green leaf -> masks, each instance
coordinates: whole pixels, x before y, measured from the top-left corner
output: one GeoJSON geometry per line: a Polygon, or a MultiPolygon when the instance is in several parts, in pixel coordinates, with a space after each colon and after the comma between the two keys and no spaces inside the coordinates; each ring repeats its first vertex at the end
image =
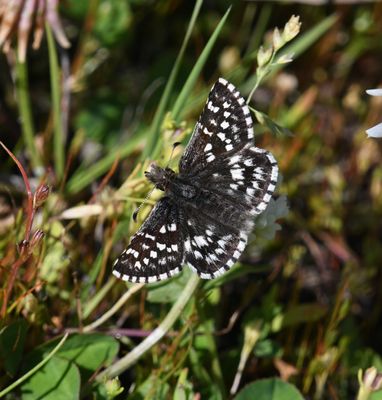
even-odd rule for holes
{"type": "Polygon", "coordinates": [[[105,365],[109,365],[114,359],[118,352],[119,348],[119,344],[117,340],[109,336],[97,333],[93,333],[91,334],[77,334],[69,337],[58,353],[62,357],[75,362],[80,367],[89,370],[94,371],[100,367],[105,365]]]}
{"type": "Polygon", "coordinates": [[[21,386],[22,400],[34,400],[38,399],[51,400],[74,400],[79,399],[80,389],[80,375],[77,367],[72,363],[56,355],[50,360],[29,379],[21,386]]]}
{"type": "Polygon", "coordinates": [[[259,380],[246,386],[235,396],[234,400],[303,400],[302,396],[296,388],[292,385],[279,379],[275,378],[270,378],[268,379],[259,380]]]}
{"type": "Polygon", "coordinates": [[[149,291],[148,293],[147,300],[153,303],[172,303],[176,301],[183,290],[192,273],[189,268],[184,268],[182,272],[178,275],[170,280],[168,280],[150,285],[147,286],[149,291]]]}
{"type": "MultiPolygon", "coordinates": [[[[94,371],[103,366],[111,364],[119,350],[119,342],[110,336],[95,333],[89,334],[75,334],[69,337],[65,343],[57,353],[58,356],[76,364],[81,370],[84,379],[88,378],[94,371]]],[[[28,370],[54,348],[58,340],[54,340],[39,347],[28,356],[27,364],[28,370]]]]}
{"type": "Polygon", "coordinates": [[[9,325],[3,328],[0,332],[0,358],[4,366],[4,368],[9,375],[14,376],[16,373],[21,360],[22,359],[27,329],[27,324],[25,320],[20,319],[15,321],[9,325]]]}

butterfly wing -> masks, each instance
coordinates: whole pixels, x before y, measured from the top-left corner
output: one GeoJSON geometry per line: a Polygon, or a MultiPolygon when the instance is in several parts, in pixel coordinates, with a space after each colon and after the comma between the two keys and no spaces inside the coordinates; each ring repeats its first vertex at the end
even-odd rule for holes
{"type": "Polygon", "coordinates": [[[197,273],[203,279],[212,279],[222,274],[231,268],[238,259],[246,246],[247,238],[247,233],[233,229],[229,226],[219,223],[213,219],[202,210],[197,210],[191,207],[184,210],[187,221],[183,228],[187,236],[184,246],[185,252],[185,261],[189,267],[197,273]]]}
{"type": "Polygon", "coordinates": [[[205,169],[210,164],[216,163],[220,159],[230,154],[234,154],[248,143],[252,143],[254,135],[252,119],[250,115],[250,111],[243,98],[235,87],[224,79],[220,78],[212,88],[205,106],[199,119],[195,127],[191,138],[179,163],[179,170],[181,174],[194,175],[205,169]]]}
{"type": "Polygon", "coordinates": [[[167,197],[163,197],[158,202],[144,223],[138,231],[132,238],[130,244],[122,253],[115,262],[113,268],[113,274],[117,277],[126,281],[148,283],[168,278],[175,275],[181,271],[184,255],[183,246],[184,240],[182,234],[182,230],[179,224],[179,211],[176,205],[167,197]]]}

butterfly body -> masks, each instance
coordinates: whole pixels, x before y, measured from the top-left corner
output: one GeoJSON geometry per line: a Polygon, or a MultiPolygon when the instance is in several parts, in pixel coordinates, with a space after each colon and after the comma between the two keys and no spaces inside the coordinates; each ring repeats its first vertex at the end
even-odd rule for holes
{"type": "Polygon", "coordinates": [[[154,164],[145,175],[156,187],[164,192],[164,196],[160,199],[148,218],[133,238],[129,246],[115,262],[113,273],[119,278],[133,282],[153,282],[170,277],[180,272],[184,262],[204,279],[217,277],[233,266],[244,250],[248,236],[254,225],[254,217],[264,211],[277,183],[278,168],[274,157],[266,151],[254,146],[252,120],[249,110],[240,94],[233,85],[221,78],[212,89],[204,109],[196,125],[190,141],[180,161],[178,174],[169,168],[162,168],[154,164]]]}

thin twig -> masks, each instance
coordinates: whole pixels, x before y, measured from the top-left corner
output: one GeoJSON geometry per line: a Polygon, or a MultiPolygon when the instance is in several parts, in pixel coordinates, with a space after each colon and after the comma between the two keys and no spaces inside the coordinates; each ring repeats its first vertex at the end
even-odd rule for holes
{"type": "Polygon", "coordinates": [[[65,342],[69,334],[67,333],[66,333],[61,340],[53,350],[38,364],[30,370],[24,375],[12,384],[0,392],[0,398],[2,397],[18,386],[22,383],[24,382],[31,376],[45,365],[56,353],[62,346],[65,342]]]}
{"type": "Polygon", "coordinates": [[[139,291],[144,285],[145,284],[135,284],[106,312],[98,319],[90,324],[88,325],[83,328],[83,332],[89,332],[93,330],[102,324],[106,321],[120,309],[132,295],[139,291]]]}
{"type": "MultiPolygon", "coordinates": [[[[19,169],[23,179],[26,188],[27,194],[27,216],[26,227],[25,231],[24,238],[25,243],[29,243],[32,225],[34,216],[33,197],[28,177],[22,165],[11,151],[0,141],[0,144],[13,160],[16,164],[19,169]]],[[[7,307],[8,300],[12,291],[17,274],[20,267],[26,260],[25,255],[27,254],[23,253],[28,250],[23,246],[21,250],[20,256],[14,263],[11,268],[10,276],[6,287],[4,291],[3,301],[1,310],[1,314],[4,319],[7,307]]]]}

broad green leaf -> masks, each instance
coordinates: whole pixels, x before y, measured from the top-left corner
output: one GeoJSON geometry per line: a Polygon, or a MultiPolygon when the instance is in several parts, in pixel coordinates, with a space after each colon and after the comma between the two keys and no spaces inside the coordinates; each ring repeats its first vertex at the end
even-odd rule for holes
{"type": "Polygon", "coordinates": [[[302,396],[296,388],[292,385],[279,379],[275,378],[271,378],[267,379],[259,380],[246,386],[235,396],[234,400],[299,400],[303,400],[302,396]]]}
{"type": "Polygon", "coordinates": [[[70,337],[68,339],[60,350],[58,354],[62,357],[75,362],[79,367],[93,371],[102,366],[110,364],[112,362],[119,350],[119,345],[117,340],[110,336],[97,333],[93,333],[89,334],[77,334],[70,337]]]}
{"type": "MultiPolygon", "coordinates": [[[[117,340],[109,336],[96,333],[92,333],[90,334],[75,334],[69,337],[65,343],[57,353],[58,356],[74,363],[80,368],[85,378],[92,374],[96,370],[102,366],[108,365],[112,362],[119,350],[119,345],[117,340]]],[[[58,340],[54,340],[41,346],[33,351],[28,357],[27,367],[30,368],[38,362],[56,346],[58,340]]]]}
{"type": "Polygon", "coordinates": [[[153,303],[172,303],[176,301],[180,294],[183,290],[192,273],[188,267],[184,267],[183,272],[170,280],[167,280],[147,286],[148,292],[147,300],[153,303]]]}
{"type": "Polygon", "coordinates": [[[27,329],[27,324],[25,320],[21,319],[15,321],[9,325],[3,328],[0,332],[0,358],[4,367],[4,368],[9,375],[13,376],[16,374],[18,367],[23,355],[24,348],[27,329]]]}
{"type": "Polygon", "coordinates": [[[50,360],[29,379],[21,386],[22,400],[34,400],[38,399],[51,400],[74,400],[79,399],[80,389],[80,375],[77,367],[69,361],[59,357],[56,355],[50,360]]]}

